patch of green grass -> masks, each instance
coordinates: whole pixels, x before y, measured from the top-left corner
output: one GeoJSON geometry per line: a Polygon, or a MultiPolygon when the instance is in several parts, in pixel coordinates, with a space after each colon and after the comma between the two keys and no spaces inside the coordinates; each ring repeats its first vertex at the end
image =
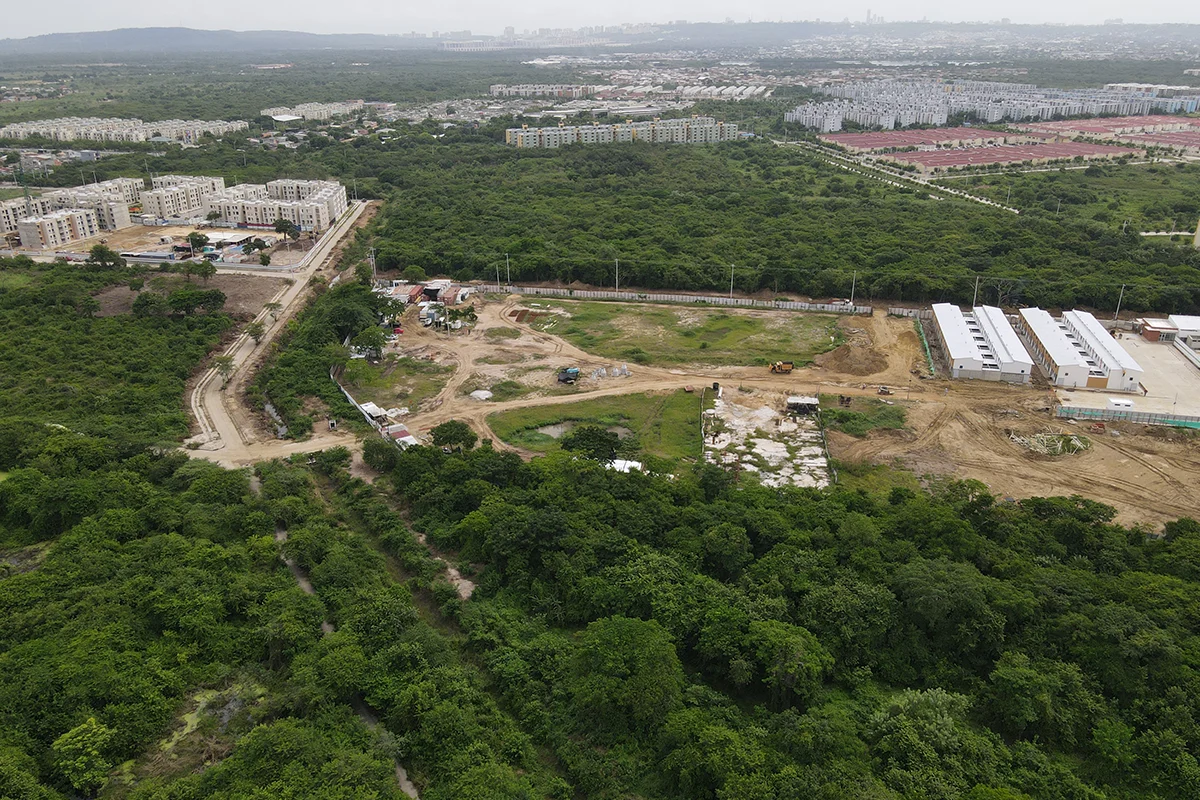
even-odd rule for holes
{"type": "Polygon", "coordinates": [[[853,397],[851,408],[841,408],[837,406],[837,398],[833,395],[821,395],[822,419],[826,427],[857,437],[866,436],[869,431],[879,428],[892,429],[903,429],[906,419],[906,411],[902,406],[889,404],[877,398],[863,397],[853,397]]]}
{"type": "Polygon", "coordinates": [[[4,481],[5,480],[9,477],[9,473],[4,471],[0,471],[0,481],[4,481]]]}
{"type": "Polygon", "coordinates": [[[677,307],[579,301],[554,301],[537,305],[565,312],[539,316],[532,324],[539,329],[562,337],[584,350],[606,358],[637,364],[702,363],[716,365],[765,365],[776,360],[791,360],[800,365],[810,362],[813,356],[831,349],[839,340],[835,316],[784,312],[748,314],[695,306],[677,307]]]}
{"type": "Polygon", "coordinates": [[[508,327],[497,327],[484,330],[484,337],[490,340],[494,340],[515,339],[520,337],[521,333],[519,329],[508,327]]]}
{"type": "Polygon", "coordinates": [[[875,495],[890,493],[892,489],[899,488],[915,491],[921,491],[921,485],[916,475],[909,471],[896,466],[858,462],[843,462],[835,461],[830,465],[837,470],[839,487],[851,491],[862,490],[875,495]]]}
{"type": "Polygon", "coordinates": [[[381,364],[371,364],[361,359],[354,359],[348,363],[342,376],[342,382],[352,393],[365,395],[362,400],[370,400],[384,408],[395,406],[407,406],[415,411],[422,401],[434,396],[443,388],[454,368],[418,359],[388,355],[381,364]]]}
{"type": "Polygon", "coordinates": [[[22,288],[32,283],[34,278],[24,273],[8,270],[0,270],[0,290],[8,290],[22,288]]]}
{"type": "Polygon", "coordinates": [[[488,424],[500,439],[512,445],[543,453],[559,449],[558,439],[537,430],[542,427],[563,423],[592,424],[607,428],[625,427],[635,435],[642,451],[649,455],[672,460],[697,458],[701,450],[700,417],[700,394],[677,391],[666,394],[634,394],[593,399],[559,405],[535,407],[502,412],[489,416],[488,424]]]}
{"type": "Polygon", "coordinates": [[[501,402],[516,399],[533,391],[533,387],[528,386],[512,380],[505,380],[492,384],[489,389],[493,394],[492,400],[496,402],[501,402]]]}
{"type": "MultiPolygon", "coordinates": [[[[0,201],[11,199],[23,196],[23,189],[16,187],[0,187],[0,201]]],[[[37,196],[37,192],[31,192],[31,196],[37,196]]]]}

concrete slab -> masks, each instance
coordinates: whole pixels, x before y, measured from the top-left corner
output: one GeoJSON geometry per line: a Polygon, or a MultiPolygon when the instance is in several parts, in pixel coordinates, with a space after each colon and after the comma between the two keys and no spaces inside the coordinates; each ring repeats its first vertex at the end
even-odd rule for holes
{"type": "Polygon", "coordinates": [[[1108,396],[1134,400],[1134,411],[1157,413],[1174,413],[1190,416],[1200,416],[1200,370],[1171,344],[1147,341],[1139,337],[1127,335],[1118,341],[1145,371],[1141,384],[1149,391],[1146,396],[1136,393],[1118,393],[1093,390],[1057,390],[1057,396],[1063,405],[1087,408],[1106,408],[1108,396]]]}

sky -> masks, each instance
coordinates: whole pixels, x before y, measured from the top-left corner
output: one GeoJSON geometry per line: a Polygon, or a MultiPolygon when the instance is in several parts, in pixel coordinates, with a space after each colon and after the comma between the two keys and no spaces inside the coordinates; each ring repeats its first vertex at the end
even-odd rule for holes
{"type": "Polygon", "coordinates": [[[474,33],[499,34],[510,24],[519,32],[527,28],[611,25],[625,22],[722,21],[728,17],[738,20],[865,19],[868,10],[891,21],[908,20],[985,21],[1008,17],[1015,23],[1099,23],[1114,17],[1132,23],[1200,22],[1200,3],[1183,0],[1144,0],[1132,6],[1121,0],[1061,0],[1055,4],[1034,0],[1012,0],[991,4],[963,3],[959,0],[868,0],[842,4],[770,0],[611,0],[602,4],[564,3],[559,0],[525,0],[518,8],[488,0],[454,0],[438,3],[385,0],[289,0],[283,3],[254,4],[238,0],[206,0],[202,3],[114,3],[91,0],[51,0],[50,5],[19,1],[8,4],[0,31],[0,38],[18,38],[48,33],[105,30],[127,27],[175,26],[208,29],[309,31],[319,33],[392,33],[470,30],[474,33]]]}

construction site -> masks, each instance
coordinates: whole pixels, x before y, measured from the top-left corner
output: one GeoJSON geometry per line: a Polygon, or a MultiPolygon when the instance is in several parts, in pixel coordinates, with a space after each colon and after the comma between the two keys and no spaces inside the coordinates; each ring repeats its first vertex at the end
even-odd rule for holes
{"type": "MultiPolygon", "coordinates": [[[[402,332],[388,344],[372,380],[346,390],[403,428],[408,441],[427,442],[431,428],[450,420],[462,420],[495,446],[529,458],[557,449],[557,439],[576,424],[595,423],[636,439],[644,453],[680,464],[705,460],[771,486],[822,486],[838,481],[838,467],[870,467],[926,484],[950,477],[984,482],[999,499],[1074,494],[1114,506],[1119,522],[1152,525],[1198,512],[1194,489],[1200,479],[1200,452],[1193,431],[1158,425],[1067,420],[1055,416],[1062,399],[1045,380],[1020,383],[949,379],[944,372],[931,373],[928,353],[913,319],[883,313],[844,315],[671,305],[606,303],[604,314],[627,314],[645,321],[632,334],[615,318],[611,336],[575,323],[597,312],[584,304],[481,291],[468,296],[475,320],[458,328],[422,324],[414,305],[397,321],[402,332]],[[722,345],[723,332],[735,329],[745,342],[763,341],[762,350],[722,345]],[[863,424],[874,408],[891,415],[892,425],[863,424]],[[635,352],[621,336],[636,336],[643,363],[615,354],[635,352]],[[714,345],[701,349],[687,330],[701,331],[714,345]]],[[[229,415],[205,415],[213,428],[197,453],[231,465],[339,444],[356,449],[356,436],[343,430],[320,430],[310,441],[279,441],[269,418],[202,384],[229,415]]],[[[286,294],[298,297],[299,281],[286,294]]],[[[232,379],[244,386],[247,372],[232,379]]]]}

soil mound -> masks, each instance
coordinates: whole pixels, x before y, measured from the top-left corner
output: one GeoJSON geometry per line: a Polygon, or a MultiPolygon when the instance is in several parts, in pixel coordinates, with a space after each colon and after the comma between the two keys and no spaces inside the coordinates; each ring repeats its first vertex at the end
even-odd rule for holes
{"type": "Polygon", "coordinates": [[[887,368],[887,359],[884,355],[873,349],[843,344],[828,352],[815,357],[814,362],[824,368],[848,374],[859,376],[867,376],[883,371],[887,368]]]}

